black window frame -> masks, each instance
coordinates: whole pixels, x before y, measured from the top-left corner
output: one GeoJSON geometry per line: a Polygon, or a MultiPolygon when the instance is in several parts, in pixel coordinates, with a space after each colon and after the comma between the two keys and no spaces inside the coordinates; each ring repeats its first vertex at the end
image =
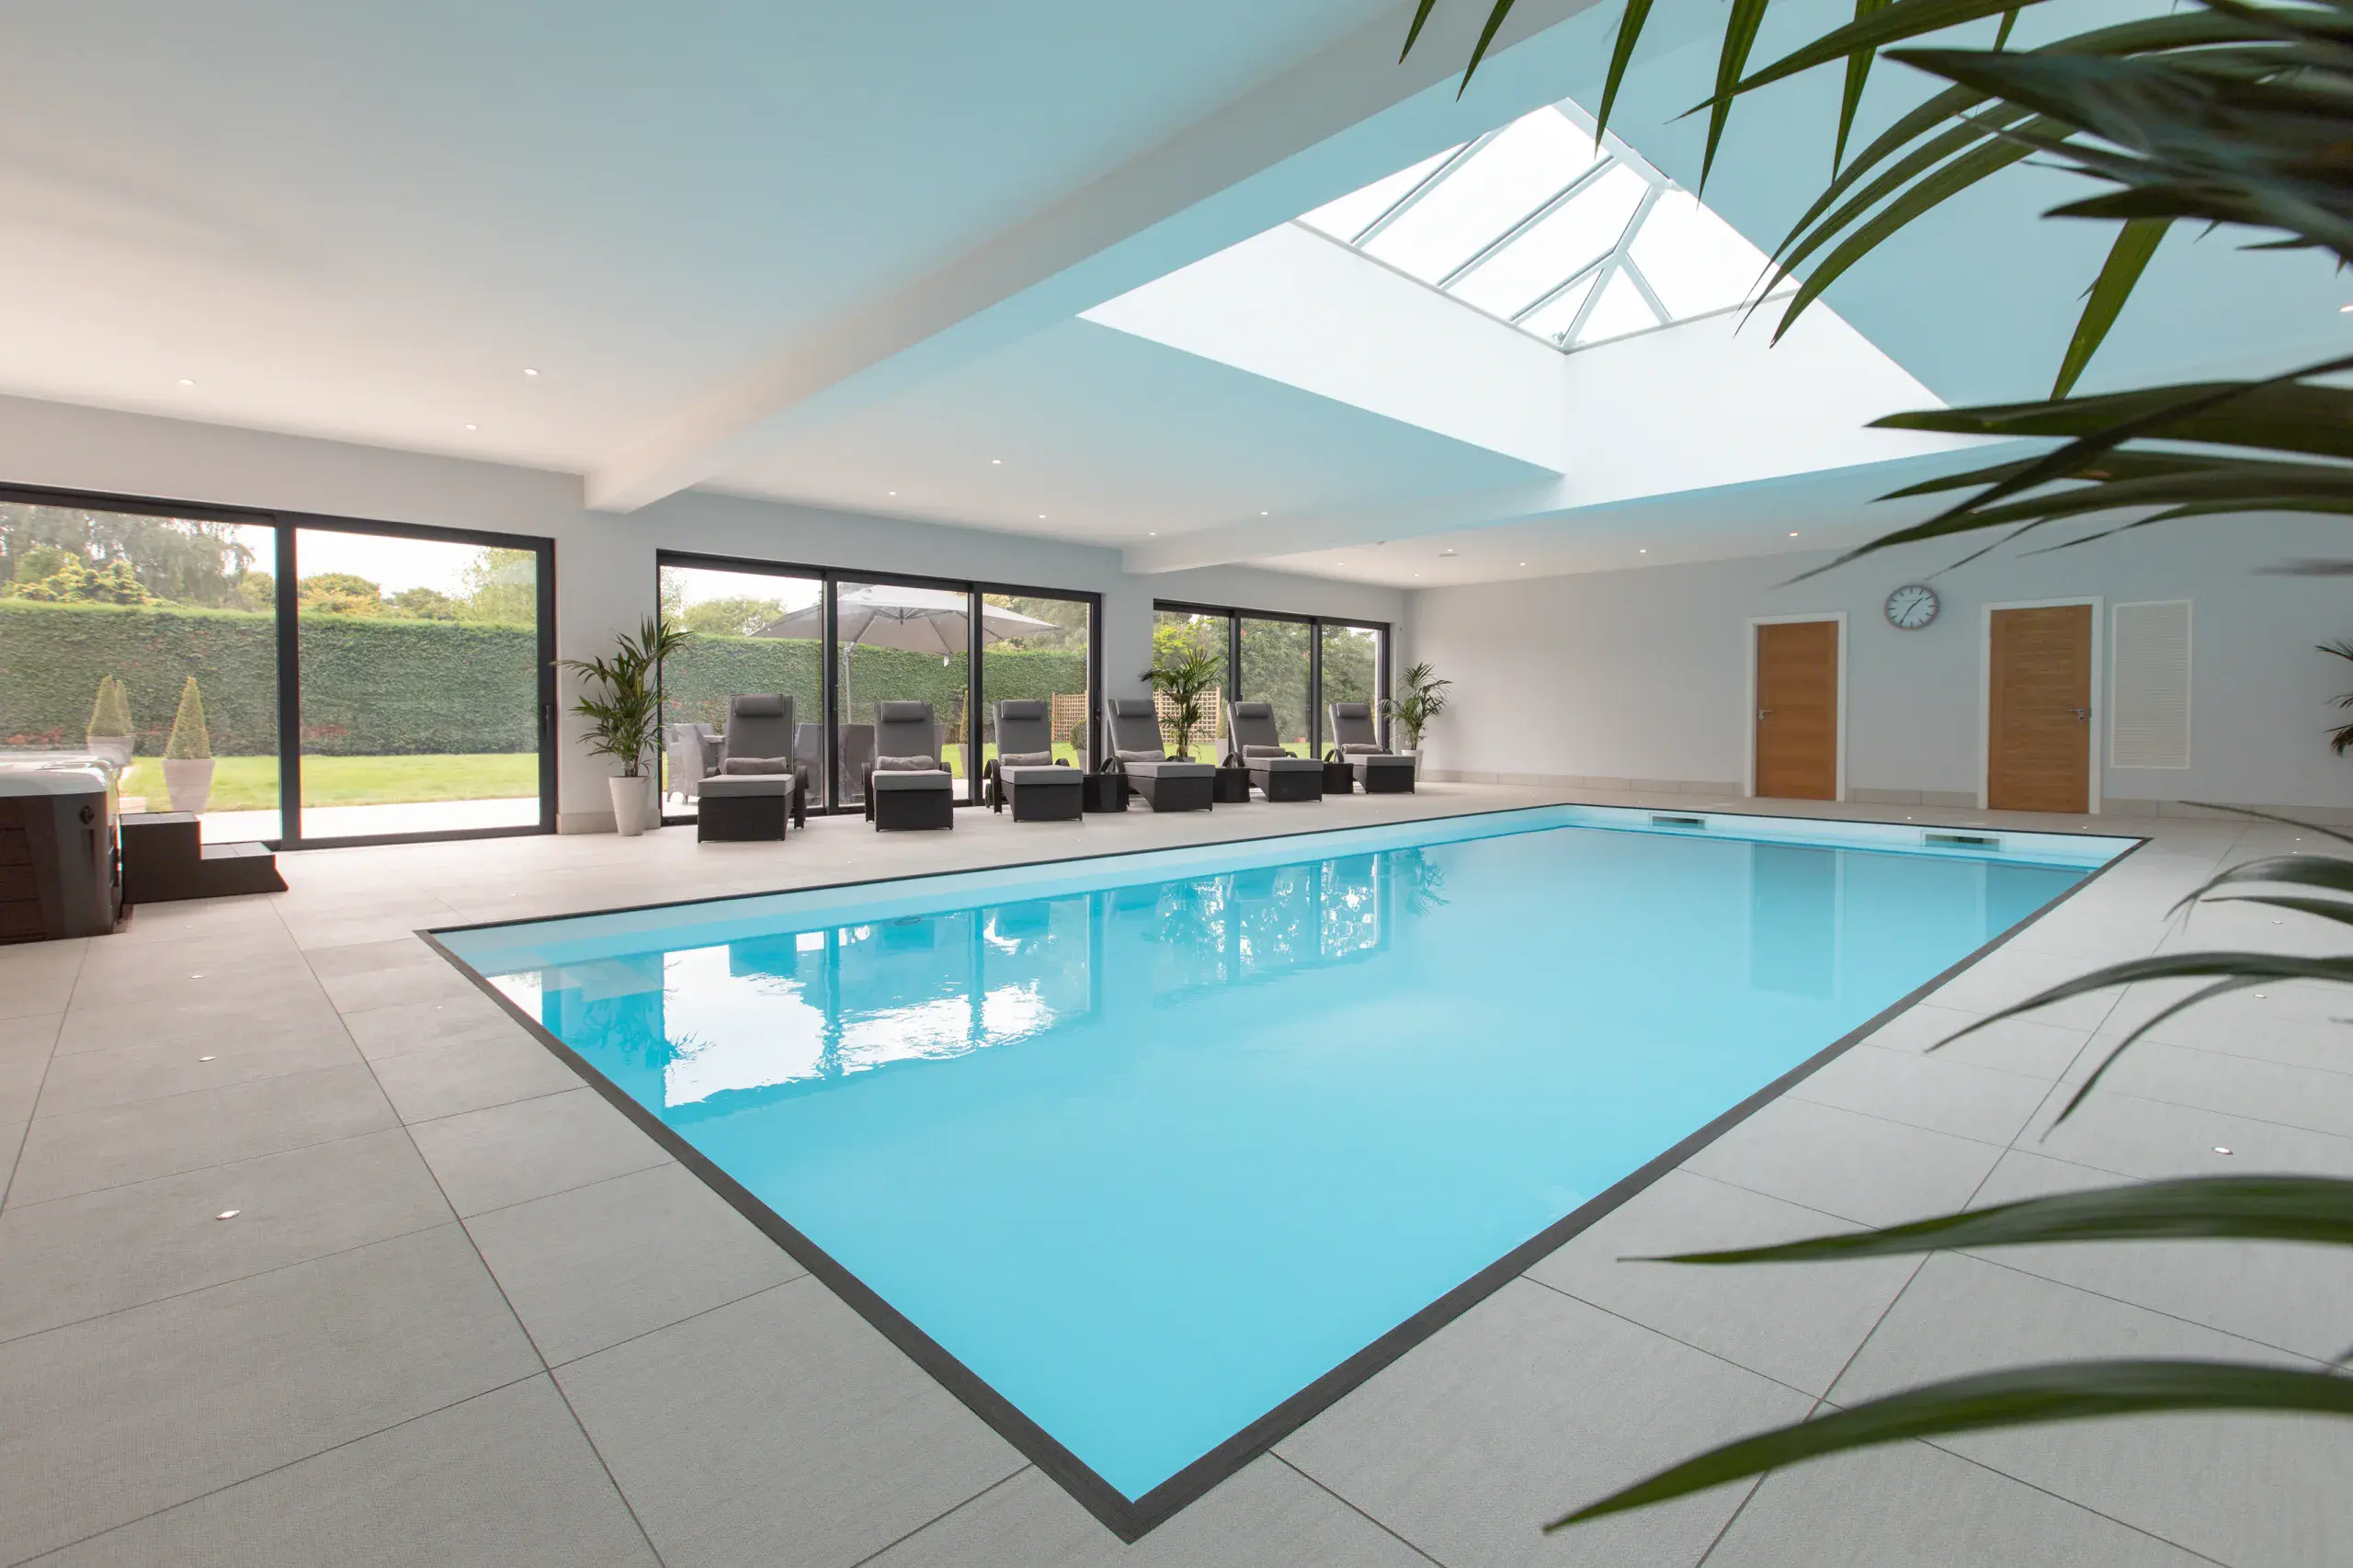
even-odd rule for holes
{"type": "Polygon", "coordinates": [[[555,541],[551,538],[358,517],[290,509],[229,506],[128,494],[0,483],[0,501],[116,512],[156,517],[267,527],[274,530],[272,570],[278,586],[274,607],[280,834],[261,843],[277,851],[439,842],[551,834],[557,830],[560,733],[557,710],[555,541]],[[535,557],[537,697],[540,812],[534,824],[393,834],[306,836],[301,834],[301,726],[297,535],[304,528],[532,551],[535,557]]]}
{"type": "Polygon", "coordinates": [[[1323,668],[1323,631],[1327,625],[1377,632],[1381,636],[1376,659],[1374,717],[1380,744],[1386,749],[1392,732],[1384,698],[1390,687],[1393,639],[1392,623],[1366,618],[1319,615],[1156,598],[1153,605],[1154,614],[1167,613],[1201,617],[1220,617],[1225,619],[1225,651],[1229,681],[1236,693],[1242,688],[1245,675],[1242,655],[1240,628],[1244,619],[1283,621],[1309,626],[1311,655],[1308,688],[1310,755],[1322,756],[1327,744],[1322,699],[1323,668]]]}
{"type": "MultiPolygon", "coordinates": [[[[661,571],[666,566],[819,580],[821,586],[821,722],[826,741],[826,784],[824,805],[810,805],[811,814],[863,815],[864,801],[844,802],[841,798],[839,729],[838,596],[841,584],[870,584],[938,589],[964,593],[967,603],[967,790],[956,807],[981,806],[979,755],[985,642],[981,614],[983,596],[993,594],[1085,602],[1089,611],[1086,670],[1090,696],[1087,713],[1088,757],[1102,757],[1103,597],[1101,592],[881,570],[875,571],[686,550],[656,549],[654,564],[655,596],[658,608],[661,571]]],[[[665,813],[664,824],[691,824],[692,816],[665,813]]]]}

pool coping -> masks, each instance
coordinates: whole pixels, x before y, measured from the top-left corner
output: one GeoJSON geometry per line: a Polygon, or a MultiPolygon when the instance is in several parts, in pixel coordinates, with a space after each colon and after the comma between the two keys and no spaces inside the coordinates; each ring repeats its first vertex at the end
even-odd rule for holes
{"type": "MultiPolygon", "coordinates": [[[[1739,1124],[2081,892],[2152,842],[2147,835],[2097,834],[2128,846],[2061,893],[1416,1312],[1138,1498],[1130,1499],[826,1252],[554,1034],[441,941],[441,934],[905,881],[982,869],[1007,870],[1167,851],[1165,845],[912,874],[904,872],[801,886],[416,929],[415,934],[639,1128],[831,1290],[1124,1542],[1132,1545],[1442,1328],[1739,1124]]],[[[1204,843],[1192,848],[1313,836],[1363,826],[1351,824],[1204,843]]],[[[1516,805],[1440,814],[1422,820],[1445,821],[1541,809],[1516,805]]],[[[1880,819],[1838,818],[1860,825],[1903,826],[1880,819]]],[[[1709,814],[1823,821],[1722,811],[1709,814]]]]}

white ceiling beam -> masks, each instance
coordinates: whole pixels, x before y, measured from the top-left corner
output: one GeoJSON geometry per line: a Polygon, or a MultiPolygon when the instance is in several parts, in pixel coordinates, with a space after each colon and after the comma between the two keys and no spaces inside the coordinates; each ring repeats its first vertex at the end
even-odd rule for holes
{"type": "Polygon", "coordinates": [[[1231,102],[1154,149],[813,335],[774,348],[738,375],[620,444],[608,461],[585,477],[587,503],[599,510],[630,511],[709,479],[792,430],[865,404],[1089,308],[1221,249],[1394,167],[1392,141],[1371,150],[1369,171],[1336,159],[1284,181],[1257,178],[1279,164],[1418,94],[1434,148],[1558,96],[1558,64],[1517,45],[1593,4],[1595,0],[1521,0],[1475,83],[1469,103],[1457,104],[1451,86],[1489,7],[1451,0],[1438,9],[1410,61],[1396,60],[1415,6],[1401,4],[1311,59],[1231,102]]]}

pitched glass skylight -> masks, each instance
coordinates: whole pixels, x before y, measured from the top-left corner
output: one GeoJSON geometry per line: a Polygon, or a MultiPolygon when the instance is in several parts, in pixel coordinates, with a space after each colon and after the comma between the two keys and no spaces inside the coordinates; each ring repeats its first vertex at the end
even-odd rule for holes
{"type": "Polygon", "coordinates": [[[1297,221],[1488,313],[1570,349],[1729,308],[1747,300],[1767,273],[1766,256],[1707,208],[1611,136],[1597,147],[1590,118],[1565,101],[1541,109],[1306,213],[1297,221]]]}

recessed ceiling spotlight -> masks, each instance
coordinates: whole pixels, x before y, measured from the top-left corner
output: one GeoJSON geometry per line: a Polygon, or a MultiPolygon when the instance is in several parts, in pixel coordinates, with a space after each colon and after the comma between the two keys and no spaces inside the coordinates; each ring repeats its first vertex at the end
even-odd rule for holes
{"type": "Polygon", "coordinates": [[[1148,534],[1147,537],[1156,537],[1156,530],[1148,530],[1148,534]]]}
{"type": "Polygon", "coordinates": [[[178,379],[178,384],[185,387],[192,387],[198,384],[193,379],[183,377],[178,379]]]}
{"type": "Polygon", "coordinates": [[[469,423],[464,426],[465,430],[473,431],[478,429],[478,425],[471,423],[469,423]]]}
{"type": "Polygon", "coordinates": [[[1002,466],[1002,459],[992,458],[990,460],[993,465],[1002,466]]]}
{"type": "Polygon", "coordinates": [[[1262,517],[1266,517],[1269,516],[1269,512],[1266,510],[1262,509],[1259,514],[1262,517]]]}
{"type": "Polygon", "coordinates": [[[530,378],[537,378],[540,373],[537,369],[526,368],[521,371],[524,376],[530,378]]]}
{"type": "Polygon", "coordinates": [[[894,490],[887,492],[888,496],[895,497],[899,494],[894,490]]]}
{"type": "Polygon", "coordinates": [[[1638,547],[1638,553],[1647,553],[1647,550],[1646,547],[1638,547]]]}
{"type": "Polygon", "coordinates": [[[1037,516],[1039,520],[1046,520],[1047,514],[1038,514],[1037,516]]]}
{"type": "Polygon", "coordinates": [[[1799,532],[1796,530],[1790,530],[1789,537],[1794,538],[1799,537],[1799,532]]]}
{"type": "Polygon", "coordinates": [[[2353,304],[2347,304],[2338,307],[2340,313],[2353,313],[2353,304]]]}
{"type": "Polygon", "coordinates": [[[1455,558],[1459,556],[1459,551],[1450,548],[1438,552],[1440,558],[1455,558]]]}

